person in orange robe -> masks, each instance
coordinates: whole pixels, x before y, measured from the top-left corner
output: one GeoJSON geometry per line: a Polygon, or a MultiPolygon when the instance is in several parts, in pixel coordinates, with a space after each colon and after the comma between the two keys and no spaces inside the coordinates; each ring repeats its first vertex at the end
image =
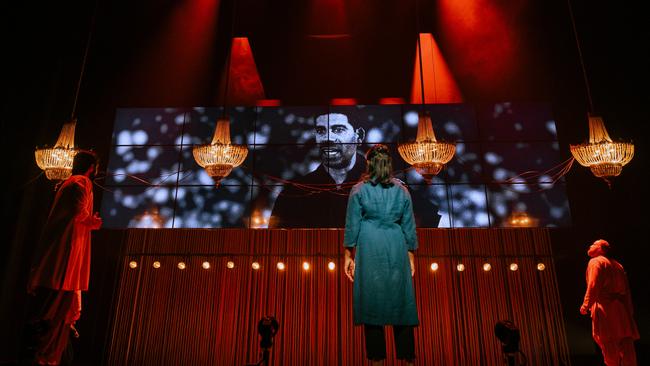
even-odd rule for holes
{"type": "Polygon", "coordinates": [[[93,180],[98,168],[97,158],[93,153],[81,151],[75,157],[73,167],[72,176],[63,182],[57,192],[35,254],[28,282],[28,291],[32,296],[28,328],[30,333],[30,357],[34,363],[41,365],[58,365],[66,348],[71,334],[78,336],[73,324],[79,319],[81,311],[81,291],[87,291],[90,272],[90,232],[99,228],[103,222],[97,213],[93,213],[93,180]]]}
{"type": "Polygon", "coordinates": [[[607,257],[610,247],[609,242],[602,240],[597,240],[589,247],[588,254],[591,258],[588,265],[586,275],[587,287],[580,313],[585,315],[590,311],[592,320],[592,334],[593,338],[600,348],[607,366],[636,365],[636,356],[634,346],[634,340],[639,339],[639,334],[633,318],[633,309],[630,291],[626,274],[622,265],[616,261],[607,257]]]}

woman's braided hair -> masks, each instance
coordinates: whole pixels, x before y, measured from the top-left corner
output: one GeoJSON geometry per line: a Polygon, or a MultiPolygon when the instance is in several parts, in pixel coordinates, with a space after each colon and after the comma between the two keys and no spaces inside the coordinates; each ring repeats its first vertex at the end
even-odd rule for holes
{"type": "Polygon", "coordinates": [[[367,168],[364,178],[365,181],[370,181],[373,185],[379,183],[383,185],[391,185],[392,173],[392,160],[389,149],[386,145],[381,144],[377,144],[370,149],[366,154],[367,168]]]}

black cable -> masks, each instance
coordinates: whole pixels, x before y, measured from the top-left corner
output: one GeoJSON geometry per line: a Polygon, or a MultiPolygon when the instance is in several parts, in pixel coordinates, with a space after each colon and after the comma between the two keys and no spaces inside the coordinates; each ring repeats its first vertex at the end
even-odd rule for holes
{"type": "Polygon", "coordinates": [[[423,67],[422,50],[420,28],[421,28],[420,23],[419,5],[419,0],[415,0],[416,25],[417,29],[417,41],[419,62],[421,91],[421,104],[422,112],[424,112],[425,100],[425,89],[424,82],[423,67]]]}
{"type": "Polygon", "coordinates": [[[574,15],[570,0],[567,0],[567,2],[571,23],[575,39],[581,67],[586,89],[590,111],[593,115],[594,110],[592,98],[590,90],[590,86],[587,75],[582,52],[575,22],[574,15]]]}
{"type": "Polygon", "coordinates": [[[92,16],[85,48],[83,57],[81,67],[80,73],[75,93],[71,115],[71,120],[75,120],[75,116],[78,99],[79,94],[82,81],[85,71],[88,55],[93,33],[95,27],[96,21],[99,5],[99,0],[96,0],[95,5],[92,16]]]}
{"type": "Polygon", "coordinates": [[[230,78],[230,73],[232,54],[233,40],[235,27],[236,9],[236,4],[237,0],[232,0],[232,17],[230,35],[229,44],[227,52],[226,69],[226,76],[224,88],[222,118],[226,118],[226,111],[228,103],[227,97],[228,97],[229,86],[230,78]]]}

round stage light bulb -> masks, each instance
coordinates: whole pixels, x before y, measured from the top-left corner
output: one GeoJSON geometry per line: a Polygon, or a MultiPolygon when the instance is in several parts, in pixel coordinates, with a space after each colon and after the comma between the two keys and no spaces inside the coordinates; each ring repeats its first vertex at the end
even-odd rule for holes
{"type": "Polygon", "coordinates": [[[186,266],[185,262],[182,262],[182,261],[178,263],[177,267],[182,270],[183,270],[187,267],[186,266]]]}
{"type": "Polygon", "coordinates": [[[513,271],[517,271],[518,269],[518,265],[515,263],[511,263],[509,267],[510,270],[513,271]]]}
{"type": "Polygon", "coordinates": [[[232,261],[228,261],[226,265],[227,268],[230,269],[234,268],[235,267],[235,263],[232,261]]]}
{"type": "Polygon", "coordinates": [[[202,264],[202,268],[207,270],[208,269],[210,268],[210,263],[208,261],[204,261],[202,264]]]}
{"type": "Polygon", "coordinates": [[[131,261],[129,262],[129,266],[132,270],[133,269],[137,268],[138,265],[136,261],[131,261]]]}
{"type": "Polygon", "coordinates": [[[546,268],[544,263],[540,262],[537,265],[537,269],[540,271],[544,271],[545,269],[546,268]]]}
{"type": "Polygon", "coordinates": [[[483,270],[486,272],[490,271],[492,269],[491,264],[486,262],[486,263],[483,264],[483,270]]]}
{"type": "Polygon", "coordinates": [[[464,264],[461,263],[457,265],[457,269],[460,273],[461,272],[465,270],[465,268],[464,264]]]}
{"type": "Polygon", "coordinates": [[[309,263],[305,261],[304,263],[303,261],[303,266],[302,264],[304,270],[307,271],[310,269],[310,265],[309,263]]]}
{"type": "Polygon", "coordinates": [[[437,271],[439,268],[439,264],[436,262],[432,262],[434,263],[431,263],[430,267],[431,271],[437,271]]]}
{"type": "Polygon", "coordinates": [[[335,270],[336,266],[334,262],[332,261],[331,260],[328,264],[328,269],[331,271],[335,270]]]}
{"type": "Polygon", "coordinates": [[[257,270],[261,269],[260,268],[260,264],[257,262],[253,262],[252,265],[252,269],[257,270]]]}
{"type": "Polygon", "coordinates": [[[153,264],[153,268],[157,269],[161,267],[161,263],[158,261],[154,261],[153,264]]]}
{"type": "Polygon", "coordinates": [[[281,271],[285,270],[286,267],[284,263],[282,262],[278,262],[277,265],[277,269],[281,271]]]}

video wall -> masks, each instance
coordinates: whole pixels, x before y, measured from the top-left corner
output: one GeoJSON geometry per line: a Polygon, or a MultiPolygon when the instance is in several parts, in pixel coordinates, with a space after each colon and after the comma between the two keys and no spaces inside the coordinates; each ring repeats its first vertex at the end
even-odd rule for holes
{"type": "Polygon", "coordinates": [[[358,181],[365,170],[364,152],[376,143],[387,144],[393,153],[395,176],[404,182],[411,193],[418,227],[509,227],[513,215],[525,213],[540,227],[569,226],[571,221],[564,181],[550,174],[541,174],[563,163],[553,118],[549,105],[533,103],[501,103],[478,106],[464,104],[323,106],[307,107],[251,107],[178,109],[174,108],[125,108],[117,111],[101,209],[101,214],[106,228],[149,227],[179,228],[276,227],[344,227],[348,190],[358,181]],[[430,113],[437,139],[457,143],[456,155],[430,185],[401,158],[397,151],[398,143],[415,140],[419,112],[423,109],[430,113]],[[218,118],[225,114],[231,117],[231,143],[248,145],[247,159],[216,187],[213,181],[193,159],[192,146],[210,142],[218,118]]]}

